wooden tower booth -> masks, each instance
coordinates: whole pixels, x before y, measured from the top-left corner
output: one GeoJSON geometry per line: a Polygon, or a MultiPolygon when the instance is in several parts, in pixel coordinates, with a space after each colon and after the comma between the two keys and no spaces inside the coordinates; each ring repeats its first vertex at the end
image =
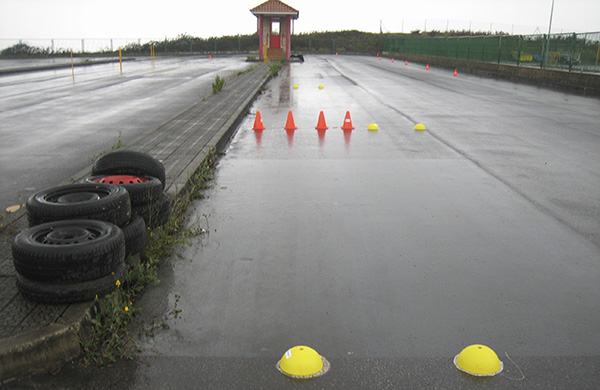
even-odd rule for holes
{"type": "Polygon", "coordinates": [[[293,21],[299,17],[299,11],[278,0],[269,0],[250,10],[257,18],[257,27],[259,39],[259,59],[264,60],[266,56],[269,60],[290,59],[291,53],[291,45],[292,25],[293,21]]]}

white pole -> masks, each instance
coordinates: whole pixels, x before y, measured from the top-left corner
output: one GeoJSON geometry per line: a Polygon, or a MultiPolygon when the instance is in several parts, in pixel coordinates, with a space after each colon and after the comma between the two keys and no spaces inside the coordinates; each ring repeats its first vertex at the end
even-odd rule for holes
{"type": "Polygon", "coordinates": [[[554,0],[552,0],[551,12],[550,16],[548,33],[547,38],[546,49],[544,61],[545,61],[548,59],[549,51],[549,47],[551,30],[553,14],[554,4],[554,0]]]}

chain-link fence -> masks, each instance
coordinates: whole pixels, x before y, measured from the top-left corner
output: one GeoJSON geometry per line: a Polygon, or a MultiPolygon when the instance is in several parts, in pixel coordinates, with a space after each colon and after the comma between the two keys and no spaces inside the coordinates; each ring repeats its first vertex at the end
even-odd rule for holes
{"type": "Polygon", "coordinates": [[[383,34],[366,33],[353,30],[352,31],[313,33],[304,33],[293,36],[291,40],[291,48],[293,52],[300,53],[350,53],[373,54],[380,52],[382,45],[383,34]]]}
{"type": "Polygon", "coordinates": [[[429,37],[414,35],[397,35],[389,34],[384,37],[383,48],[386,52],[414,54],[474,61],[491,62],[507,64],[515,64],[519,66],[534,66],[544,68],[558,68],[573,71],[599,72],[600,42],[600,32],[585,33],[524,35],[496,35],[453,37],[429,37]]]}
{"type": "MultiPolygon", "coordinates": [[[[364,53],[373,54],[379,51],[411,54],[467,60],[549,68],[558,68],[575,71],[600,72],[599,62],[600,52],[600,32],[563,34],[510,35],[448,36],[427,36],[412,34],[375,34],[353,31],[340,33],[304,34],[294,35],[291,44],[293,52],[314,53],[364,53]]],[[[36,55],[60,55],[72,52],[80,54],[114,54],[120,47],[125,54],[138,55],[149,55],[151,45],[157,54],[239,53],[252,53],[258,50],[258,35],[247,35],[216,37],[206,39],[182,35],[172,39],[128,38],[98,39],[28,39],[18,40],[0,39],[0,54],[7,56],[36,55]]]]}
{"type": "Polygon", "coordinates": [[[7,56],[32,55],[60,55],[72,52],[79,54],[113,54],[121,48],[125,53],[134,54],[150,54],[150,46],[154,46],[156,54],[169,53],[167,54],[196,53],[245,52],[258,51],[258,35],[248,35],[217,37],[204,39],[183,35],[170,39],[134,38],[90,39],[0,39],[0,54],[7,56]]]}
{"type": "Polygon", "coordinates": [[[122,38],[104,39],[91,39],[88,38],[84,39],[0,39],[0,51],[10,54],[6,50],[15,52],[22,51],[24,52],[15,54],[45,54],[49,55],[56,54],[68,53],[72,51],[75,53],[108,53],[117,51],[118,49],[132,45],[141,45],[154,40],[141,38],[133,39],[122,38]]]}
{"type": "MultiPolygon", "coordinates": [[[[150,46],[154,46],[156,54],[237,53],[249,53],[258,52],[259,44],[258,34],[247,35],[200,38],[185,35],[181,35],[175,38],[153,39],[148,38],[126,39],[24,39],[18,40],[0,39],[0,54],[5,56],[38,55],[58,56],[69,53],[103,55],[114,54],[120,47],[125,54],[142,55],[150,53],[150,46]]],[[[341,33],[305,34],[293,35],[291,42],[292,51],[303,53],[370,53],[374,54],[381,51],[382,34],[363,33],[355,31],[341,33]]]]}

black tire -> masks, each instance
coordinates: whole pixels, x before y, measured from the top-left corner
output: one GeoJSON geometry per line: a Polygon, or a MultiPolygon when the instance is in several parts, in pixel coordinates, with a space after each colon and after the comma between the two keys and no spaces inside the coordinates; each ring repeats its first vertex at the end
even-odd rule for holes
{"type": "Polygon", "coordinates": [[[41,191],[31,196],[26,203],[29,225],[33,226],[44,223],[62,220],[83,219],[91,219],[109,222],[120,226],[128,222],[131,216],[131,206],[129,196],[125,189],[116,185],[80,183],[55,187],[41,191]]]}
{"type": "Polygon", "coordinates": [[[142,217],[145,222],[147,227],[151,229],[164,225],[169,220],[171,208],[170,198],[166,193],[162,193],[158,201],[150,204],[132,207],[132,212],[142,217]]]}
{"type": "Polygon", "coordinates": [[[149,176],[136,176],[114,175],[98,175],[94,176],[89,176],[81,180],[84,183],[89,183],[93,184],[98,183],[102,183],[118,185],[126,189],[129,195],[132,206],[141,205],[157,201],[163,190],[162,182],[157,178],[149,176]]]}
{"type": "Polygon", "coordinates": [[[27,299],[37,302],[52,304],[63,304],[94,300],[96,296],[101,297],[113,291],[116,287],[116,281],[119,280],[122,284],[126,277],[126,267],[122,261],[113,271],[104,277],[83,282],[66,283],[54,282],[42,282],[26,278],[18,274],[16,280],[18,288],[27,299]]]}
{"type": "Polygon", "coordinates": [[[141,216],[134,214],[129,223],[125,225],[121,228],[125,237],[125,249],[126,247],[125,257],[139,253],[143,251],[147,242],[147,234],[145,221],[141,216]]]}
{"type": "Polygon", "coordinates": [[[124,150],[126,151],[117,151],[106,154],[98,158],[94,163],[92,167],[92,175],[128,174],[135,175],[156,177],[160,180],[164,188],[166,181],[166,175],[164,166],[161,162],[147,154],[139,152],[124,150]]]}
{"type": "Polygon", "coordinates": [[[100,278],[112,272],[125,258],[125,236],[121,229],[113,224],[102,221],[90,220],[68,220],[47,223],[35,226],[24,230],[15,237],[11,247],[14,265],[17,272],[24,277],[33,280],[47,282],[80,282],[100,278]]]}

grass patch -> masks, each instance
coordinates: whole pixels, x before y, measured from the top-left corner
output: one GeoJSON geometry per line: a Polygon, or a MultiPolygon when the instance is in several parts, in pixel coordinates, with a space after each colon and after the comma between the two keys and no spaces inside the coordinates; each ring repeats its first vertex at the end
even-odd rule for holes
{"type": "Polygon", "coordinates": [[[119,129],[118,134],[117,142],[110,147],[112,148],[103,151],[94,156],[89,160],[94,161],[99,157],[106,154],[117,150],[126,146],[124,142],[122,140],[122,133],[119,129]]]}
{"type": "Polygon", "coordinates": [[[111,151],[114,151],[119,149],[125,146],[125,145],[122,141],[122,133],[119,129],[118,134],[119,132],[117,142],[111,147],[111,151]]]}
{"type": "Polygon", "coordinates": [[[273,62],[270,66],[270,72],[273,77],[277,76],[279,72],[283,65],[283,62],[281,61],[276,61],[278,62],[273,62]]]}
{"type": "Polygon", "coordinates": [[[124,281],[118,281],[116,288],[112,293],[96,301],[93,311],[90,329],[84,330],[81,344],[83,352],[81,362],[85,367],[91,364],[102,365],[112,364],[121,359],[133,359],[140,353],[135,338],[141,334],[152,335],[155,329],[168,327],[168,321],[176,319],[181,311],[177,307],[178,297],[176,297],[175,305],[164,317],[149,325],[132,326],[132,320],[139,309],[135,305],[135,300],[148,284],[159,283],[158,276],[158,269],[161,262],[171,254],[176,245],[185,244],[190,237],[202,234],[204,229],[186,228],[186,210],[192,202],[203,197],[203,192],[213,178],[218,153],[212,151],[207,156],[195,174],[190,177],[186,187],[172,202],[170,219],[161,227],[148,232],[149,240],[143,258],[136,264],[128,266],[128,270],[124,281]]]}
{"type": "Polygon", "coordinates": [[[215,81],[212,85],[212,90],[213,94],[215,94],[221,90],[225,85],[225,79],[217,75],[215,79],[215,81]]]}
{"type": "Polygon", "coordinates": [[[250,72],[254,70],[255,70],[255,66],[253,65],[246,69],[237,73],[237,76],[240,76],[250,72]]]}

